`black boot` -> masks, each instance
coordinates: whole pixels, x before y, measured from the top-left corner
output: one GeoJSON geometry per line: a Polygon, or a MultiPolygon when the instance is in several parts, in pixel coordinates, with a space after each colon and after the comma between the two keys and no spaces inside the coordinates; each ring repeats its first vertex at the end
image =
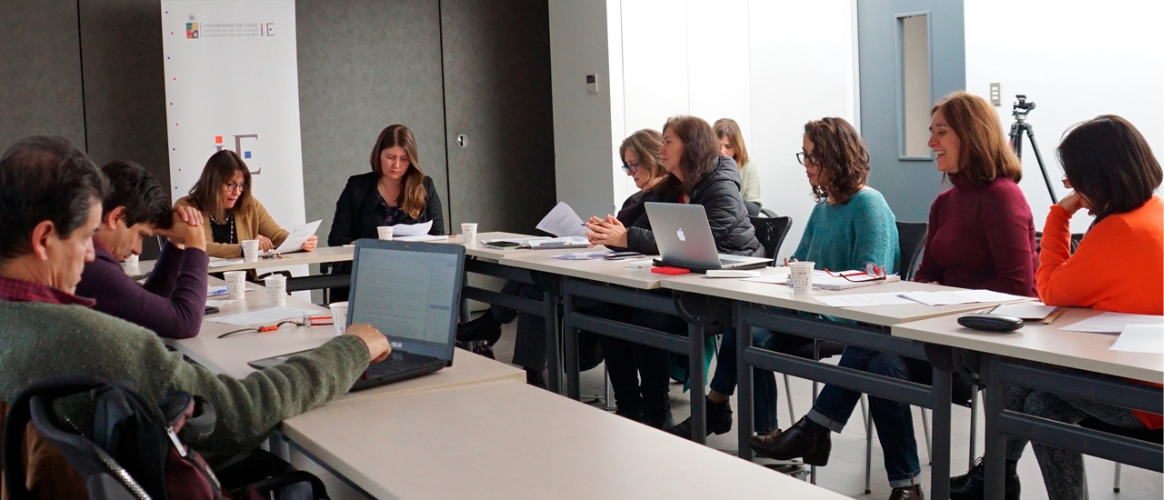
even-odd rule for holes
{"type": "Polygon", "coordinates": [[[544,389],[546,389],[547,385],[541,369],[527,369],[525,371],[527,384],[544,389]]]}
{"type": "MultiPolygon", "coordinates": [[[[975,463],[975,465],[967,474],[950,478],[950,500],[980,500],[985,498],[985,483],[984,474],[985,468],[983,458],[979,457],[975,463]]],[[[1021,496],[1021,486],[1017,471],[1017,461],[1007,459],[1005,469],[1005,500],[1019,500],[1021,496]]]]}
{"type": "Polygon", "coordinates": [[[823,466],[827,465],[831,451],[831,433],[829,429],[808,421],[806,417],[802,417],[796,424],[782,432],[774,434],[752,436],[749,440],[750,447],[759,455],[779,460],[803,459],[804,464],[810,465],[823,466]]]}
{"type": "Polygon", "coordinates": [[[674,426],[669,400],[659,402],[652,402],[644,401],[642,408],[642,417],[641,421],[643,424],[663,430],[668,430],[674,426]]]}
{"type": "Polygon", "coordinates": [[[461,342],[484,341],[487,345],[491,346],[497,342],[501,335],[501,323],[488,311],[479,317],[466,323],[459,324],[457,328],[456,340],[461,342]]]}
{"type": "MultiPolygon", "coordinates": [[[[718,404],[713,402],[708,398],[706,402],[706,430],[708,435],[713,434],[720,435],[730,431],[733,424],[733,412],[730,406],[730,401],[726,401],[718,404]]],[[[692,439],[692,426],[690,417],[668,431],[686,439],[692,439]]]]}

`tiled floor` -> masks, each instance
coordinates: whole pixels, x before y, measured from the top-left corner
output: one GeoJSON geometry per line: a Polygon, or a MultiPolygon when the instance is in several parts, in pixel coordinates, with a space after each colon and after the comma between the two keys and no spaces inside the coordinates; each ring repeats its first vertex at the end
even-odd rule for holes
{"type": "MultiPolygon", "coordinates": [[[[833,450],[828,467],[818,468],[816,484],[855,498],[883,499],[889,497],[890,489],[884,473],[881,449],[877,439],[873,440],[870,494],[864,494],[866,440],[858,406],[853,419],[841,435],[833,434],[833,450]]],[[[1159,500],[1164,494],[1164,476],[1158,473],[1127,466],[1122,467],[1121,493],[1115,494],[1112,488],[1114,467],[1112,462],[1085,456],[1091,500],[1118,499],[1124,500],[1145,499],[1159,500]]],[[[970,410],[955,405],[953,412],[952,469],[954,474],[961,474],[968,468],[970,410]]],[[[785,399],[783,380],[778,377],[781,398],[778,411],[780,428],[785,428],[810,409],[812,398],[812,385],[809,381],[793,378],[791,382],[792,399],[797,416],[789,417],[785,399]]],[[[1046,499],[1046,492],[1034,453],[1028,451],[1019,465],[1019,473],[1023,479],[1023,499],[1046,499]]],[[[292,460],[296,466],[315,473],[325,480],[333,499],[355,499],[364,497],[301,455],[292,460]]],[[[604,397],[604,377],[601,366],[581,375],[583,401],[590,401],[604,397]]],[[[930,480],[928,458],[919,409],[914,408],[914,423],[922,463],[922,481],[928,495],[930,480]]],[[[689,400],[679,384],[673,384],[671,390],[672,409],[676,423],[689,416],[689,400]]],[[[513,324],[506,326],[503,336],[494,349],[497,360],[507,362],[512,358],[513,324]]],[[[736,433],[708,437],[708,445],[734,455],[737,448],[736,433]]],[[[982,454],[983,421],[979,414],[977,454],[982,454]]],[[[725,498],[730,498],[730,484],[725,486],[725,498]]],[[[713,480],[714,474],[709,470],[708,480],[713,480]]],[[[732,397],[733,408],[737,405],[732,397]]]]}

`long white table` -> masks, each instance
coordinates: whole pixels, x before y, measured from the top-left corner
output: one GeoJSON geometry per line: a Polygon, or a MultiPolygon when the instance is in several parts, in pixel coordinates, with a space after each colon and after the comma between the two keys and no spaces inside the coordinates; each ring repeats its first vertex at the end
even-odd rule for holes
{"type": "Polygon", "coordinates": [[[960,368],[978,376],[985,386],[986,458],[987,498],[1002,499],[1004,492],[1004,451],[1006,436],[1015,436],[1161,472],[1164,468],[1164,449],[1158,444],[1049,421],[1005,409],[1005,391],[1009,384],[1160,414],[1164,412],[1164,400],[1161,389],[1138,382],[1164,383],[1164,355],[1114,351],[1108,350],[1118,335],[1068,331],[1063,328],[1102,312],[1088,309],[1069,309],[1050,325],[1033,322],[1012,333],[994,333],[971,330],[958,325],[955,315],[893,326],[894,336],[955,347],[953,362],[960,368]]]}
{"type": "Polygon", "coordinates": [[[301,451],[322,461],[374,498],[479,498],[632,499],[661,498],[704,500],[711,498],[758,498],[839,499],[843,496],[571,400],[515,381],[499,381],[322,407],[283,422],[283,432],[301,451]]]}

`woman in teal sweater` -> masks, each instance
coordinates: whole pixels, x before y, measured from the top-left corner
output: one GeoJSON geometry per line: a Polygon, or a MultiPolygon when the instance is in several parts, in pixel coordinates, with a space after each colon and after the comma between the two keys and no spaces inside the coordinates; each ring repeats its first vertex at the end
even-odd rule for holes
{"type": "MultiPolygon", "coordinates": [[[[860,137],[850,124],[839,118],[826,118],[806,124],[802,152],[798,155],[818,202],[807,224],[801,241],[792,258],[814,262],[817,270],[843,271],[876,266],[891,274],[896,271],[900,256],[895,217],[882,195],[866,185],[869,168],[869,157],[860,137]]],[[[810,413],[784,432],[762,433],[750,438],[750,446],[760,454],[780,459],[803,457],[806,464],[826,466],[831,449],[830,430],[840,433],[860,398],[860,393],[827,385],[819,395],[810,413]]],[[[893,491],[890,499],[917,498],[921,493],[917,480],[920,470],[909,405],[879,398],[871,398],[870,406],[884,452],[886,468],[893,491]]],[[[841,356],[840,366],[903,379],[909,374],[902,357],[849,346],[841,356]]],[[[760,344],[778,350],[810,343],[809,339],[770,333],[760,344]]],[[[767,372],[768,385],[775,386],[773,376],[767,372]]]]}

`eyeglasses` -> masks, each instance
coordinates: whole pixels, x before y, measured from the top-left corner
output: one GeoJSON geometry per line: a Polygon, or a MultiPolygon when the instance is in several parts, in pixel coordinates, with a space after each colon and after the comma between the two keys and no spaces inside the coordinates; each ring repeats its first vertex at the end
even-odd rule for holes
{"type": "Polygon", "coordinates": [[[808,153],[804,152],[796,153],[796,157],[799,164],[804,165],[806,161],[812,161],[812,155],[808,153]]]}
{"type": "Polygon", "coordinates": [[[243,193],[246,189],[246,183],[241,184],[232,182],[224,185],[229,192],[236,192],[243,193]]]}
{"type": "Polygon", "coordinates": [[[865,265],[865,272],[855,272],[847,274],[839,272],[832,272],[826,269],[825,272],[830,276],[839,277],[851,282],[857,283],[883,280],[887,280],[887,274],[884,267],[871,263],[865,265]]]}
{"type": "Polygon", "coordinates": [[[628,164],[624,163],[621,167],[624,172],[628,175],[634,175],[637,171],[640,165],[636,164],[628,164]]]}

